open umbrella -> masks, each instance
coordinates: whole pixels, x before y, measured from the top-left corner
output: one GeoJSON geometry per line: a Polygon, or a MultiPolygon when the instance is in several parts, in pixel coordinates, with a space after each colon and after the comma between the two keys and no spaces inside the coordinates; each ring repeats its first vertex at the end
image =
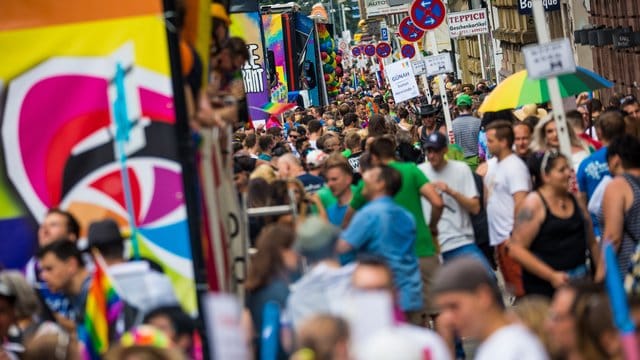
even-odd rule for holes
{"type": "MultiPolygon", "coordinates": [[[[550,100],[549,92],[546,79],[536,80],[529,79],[526,70],[522,70],[510,76],[500,83],[485,99],[479,109],[480,112],[490,112],[520,107],[526,104],[537,103],[544,103],[550,100]]],[[[612,87],[613,83],[593,72],[581,67],[577,67],[577,72],[558,76],[558,81],[562,98],[598,89],[612,87]]]]}

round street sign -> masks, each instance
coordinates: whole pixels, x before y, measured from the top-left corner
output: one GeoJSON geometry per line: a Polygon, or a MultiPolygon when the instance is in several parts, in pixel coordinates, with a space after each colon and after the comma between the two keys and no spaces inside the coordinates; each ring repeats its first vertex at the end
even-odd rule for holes
{"type": "Polygon", "coordinates": [[[352,55],[356,57],[361,55],[361,52],[360,47],[359,47],[355,46],[357,47],[352,48],[352,55]]]}
{"type": "Polygon", "coordinates": [[[416,53],[416,51],[413,44],[406,44],[401,47],[401,55],[405,58],[410,58],[410,59],[414,57],[416,53]]]}
{"type": "Polygon", "coordinates": [[[365,47],[364,52],[367,56],[374,56],[376,53],[376,48],[374,45],[370,44],[365,47]]]}
{"type": "Polygon", "coordinates": [[[389,56],[391,54],[392,50],[391,46],[386,42],[381,42],[376,46],[376,51],[377,55],[384,58],[389,56]]]}
{"type": "Polygon", "coordinates": [[[398,31],[399,35],[403,40],[411,42],[419,41],[422,37],[424,35],[424,31],[413,24],[413,22],[410,17],[406,16],[400,23],[398,27],[398,31]]]}
{"type": "Polygon", "coordinates": [[[410,9],[410,16],[415,26],[423,30],[432,30],[441,25],[444,20],[446,13],[445,6],[441,0],[414,0],[410,9]]]}

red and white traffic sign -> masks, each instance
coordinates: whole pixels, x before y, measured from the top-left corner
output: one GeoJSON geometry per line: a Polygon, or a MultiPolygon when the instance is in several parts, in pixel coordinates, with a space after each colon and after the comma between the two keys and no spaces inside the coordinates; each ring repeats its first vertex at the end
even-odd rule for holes
{"type": "Polygon", "coordinates": [[[416,26],[413,22],[410,17],[406,16],[400,23],[398,27],[398,31],[399,35],[403,40],[411,42],[415,42],[420,40],[424,36],[424,31],[416,26]]]}
{"type": "Polygon", "coordinates": [[[410,8],[410,16],[415,26],[426,31],[435,29],[444,21],[446,14],[445,6],[441,0],[414,0],[410,8]]]}
{"type": "Polygon", "coordinates": [[[392,49],[389,43],[385,42],[381,42],[376,46],[376,51],[377,55],[383,58],[385,58],[391,55],[392,49]]]}

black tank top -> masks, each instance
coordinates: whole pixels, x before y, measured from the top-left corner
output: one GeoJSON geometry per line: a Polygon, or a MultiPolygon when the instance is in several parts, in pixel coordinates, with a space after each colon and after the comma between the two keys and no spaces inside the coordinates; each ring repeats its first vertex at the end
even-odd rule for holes
{"type": "MultiPolygon", "coordinates": [[[[537,192],[544,205],[546,214],[543,222],[536,237],[531,244],[529,250],[539,259],[557,271],[569,271],[585,264],[587,247],[586,240],[585,222],[580,209],[574,197],[571,196],[574,207],[573,213],[569,218],[563,219],[552,214],[543,196],[537,192]]],[[[537,294],[552,297],[555,290],[549,282],[527,271],[523,267],[522,276],[524,289],[526,294],[537,294]]]]}

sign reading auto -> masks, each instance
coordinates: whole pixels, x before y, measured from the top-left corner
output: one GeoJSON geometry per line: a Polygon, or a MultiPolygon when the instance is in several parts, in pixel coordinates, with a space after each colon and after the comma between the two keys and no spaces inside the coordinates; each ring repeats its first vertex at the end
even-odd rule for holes
{"type": "Polygon", "coordinates": [[[489,32],[489,27],[486,9],[474,10],[451,13],[448,14],[448,25],[451,38],[480,35],[489,32]]]}

